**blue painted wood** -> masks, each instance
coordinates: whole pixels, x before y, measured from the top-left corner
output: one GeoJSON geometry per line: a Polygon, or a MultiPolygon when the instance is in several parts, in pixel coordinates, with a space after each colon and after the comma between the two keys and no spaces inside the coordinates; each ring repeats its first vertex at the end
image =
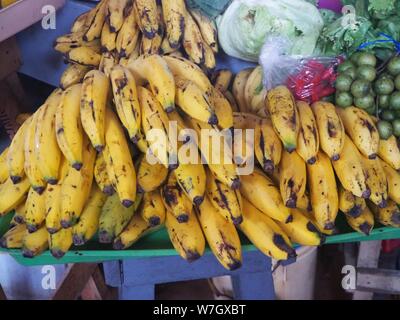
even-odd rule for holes
{"type": "Polygon", "coordinates": [[[103,262],[103,267],[105,278],[105,280],[106,284],[112,287],[120,287],[123,281],[121,266],[121,261],[116,260],[118,261],[103,262]]]}
{"type": "Polygon", "coordinates": [[[234,291],[234,295],[236,300],[271,300],[275,299],[275,295],[274,290],[273,281],[271,272],[265,272],[263,273],[250,273],[242,274],[238,276],[232,276],[232,282],[234,291]]]}
{"type": "Polygon", "coordinates": [[[155,285],[153,284],[147,284],[149,285],[133,286],[123,286],[119,288],[119,300],[154,300],[155,298],[155,285]]]}

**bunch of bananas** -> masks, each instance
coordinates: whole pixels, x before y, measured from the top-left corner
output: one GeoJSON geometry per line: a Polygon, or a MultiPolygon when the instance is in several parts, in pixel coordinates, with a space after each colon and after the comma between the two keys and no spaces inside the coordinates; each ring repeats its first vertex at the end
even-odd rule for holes
{"type": "Polygon", "coordinates": [[[108,76],[113,65],[119,64],[124,65],[144,54],[157,54],[186,55],[190,60],[199,65],[207,72],[211,72],[216,66],[215,55],[218,51],[217,32],[215,22],[197,10],[192,10],[187,8],[184,0],[167,0],[163,1],[149,0],[102,0],[96,7],[76,18],[69,33],[56,39],[53,47],[65,56],[66,61],[71,62],[61,80],[61,87],[65,88],[74,83],[79,82],[90,68],[98,68],[108,76]]]}

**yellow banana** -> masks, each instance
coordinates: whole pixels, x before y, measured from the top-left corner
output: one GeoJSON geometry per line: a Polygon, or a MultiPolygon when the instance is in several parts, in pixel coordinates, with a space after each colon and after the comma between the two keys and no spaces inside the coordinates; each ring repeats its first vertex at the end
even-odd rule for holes
{"type": "Polygon", "coordinates": [[[368,201],[368,206],[373,213],[377,221],[383,225],[388,226],[396,227],[400,227],[400,211],[398,206],[395,201],[389,199],[386,207],[384,208],[380,208],[374,204],[372,202],[368,201]]]}
{"type": "Polygon", "coordinates": [[[207,172],[207,183],[206,188],[208,197],[213,206],[216,207],[226,220],[231,221],[234,225],[238,225],[243,221],[242,212],[242,198],[241,194],[239,190],[233,190],[228,187],[216,179],[208,169],[207,172]]]}
{"type": "Polygon", "coordinates": [[[9,147],[7,154],[6,160],[8,168],[10,178],[14,184],[18,184],[22,179],[25,175],[24,167],[25,161],[25,155],[24,148],[26,133],[28,131],[31,120],[27,120],[29,121],[24,122],[18,130],[13,139],[9,147]]]}
{"type": "Polygon", "coordinates": [[[184,49],[186,53],[194,63],[200,65],[204,64],[205,60],[205,52],[203,39],[199,28],[195,21],[191,15],[187,10],[185,16],[185,26],[182,43],[184,49]]]}
{"type": "Polygon", "coordinates": [[[8,147],[4,149],[0,155],[0,184],[3,184],[9,177],[9,172],[7,162],[8,153],[9,147],[8,147]]]}
{"type": "Polygon", "coordinates": [[[215,71],[212,75],[212,82],[215,88],[218,90],[223,93],[226,92],[229,88],[232,81],[233,76],[232,72],[228,69],[220,69],[215,71]]]}
{"type": "Polygon", "coordinates": [[[318,246],[324,243],[325,239],[325,236],[321,234],[311,220],[307,218],[304,214],[297,209],[291,209],[293,220],[287,223],[278,222],[278,224],[281,228],[288,236],[291,241],[298,244],[308,246],[318,246]]]}
{"type": "Polygon", "coordinates": [[[396,170],[400,170],[400,150],[397,141],[396,137],[392,135],[386,140],[381,139],[379,143],[379,147],[378,152],[379,157],[396,170]]]}
{"type": "Polygon", "coordinates": [[[55,119],[55,129],[58,145],[66,159],[72,167],[79,171],[82,166],[82,154],[83,132],[80,115],[80,104],[82,84],[77,84],[70,87],[64,91],[60,102],[56,110],[55,119]]]}
{"type": "Polygon", "coordinates": [[[324,231],[329,231],[334,229],[335,221],[338,211],[338,195],[335,176],[330,160],[324,153],[320,151],[317,156],[316,162],[312,165],[307,164],[308,181],[309,185],[312,205],[314,217],[320,229],[324,231]]]}
{"type": "Polygon", "coordinates": [[[122,66],[118,65],[112,68],[110,76],[114,95],[114,99],[117,113],[122,123],[127,130],[130,138],[135,144],[138,140],[138,135],[141,125],[141,109],[139,103],[135,79],[128,69],[122,66]]]}
{"type": "Polygon", "coordinates": [[[259,210],[263,213],[278,221],[285,222],[290,221],[291,213],[289,209],[284,204],[280,193],[278,189],[268,177],[259,170],[255,169],[251,174],[241,176],[241,186],[240,190],[243,198],[245,198],[249,201],[259,210]]]}
{"type": "Polygon", "coordinates": [[[104,23],[103,27],[102,28],[101,37],[100,42],[101,40],[101,49],[102,53],[106,52],[110,52],[116,49],[116,42],[117,34],[116,32],[112,32],[111,29],[110,25],[108,23],[104,23]]]}
{"type": "Polygon", "coordinates": [[[204,62],[202,65],[202,66],[207,74],[209,74],[213,72],[216,66],[216,60],[215,55],[213,51],[210,46],[203,42],[204,54],[204,62]]]}
{"type": "Polygon", "coordinates": [[[101,59],[101,55],[92,48],[90,47],[86,47],[82,46],[80,47],[74,48],[69,51],[66,56],[67,56],[67,60],[71,63],[75,63],[83,66],[90,67],[98,67],[100,63],[101,59]]]}
{"type": "Polygon", "coordinates": [[[323,101],[315,103],[311,105],[317,124],[320,144],[320,148],[334,161],[338,160],[342,151],[344,146],[345,134],[345,130],[341,119],[337,113],[334,105],[328,102],[321,102],[323,101]]]}
{"type": "Polygon", "coordinates": [[[241,243],[237,232],[232,222],[226,220],[211,203],[209,199],[207,197],[196,211],[202,229],[208,244],[212,252],[223,267],[229,270],[235,270],[241,267],[242,263],[241,243]]]}
{"type": "Polygon", "coordinates": [[[181,188],[194,205],[198,206],[202,203],[204,199],[204,195],[206,187],[206,175],[205,170],[203,164],[180,164],[174,171],[177,181],[181,188]]]}
{"type": "Polygon", "coordinates": [[[22,246],[24,237],[27,232],[25,224],[17,224],[6,232],[0,239],[0,247],[10,249],[20,249],[22,246]]]}
{"type": "Polygon", "coordinates": [[[365,199],[358,197],[354,196],[351,192],[343,188],[343,186],[339,185],[339,208],[342,212],[351,217],[356,218],[362,213],[366,206],[366,204],[365,199]]]}
{"type": "Polygon", "coordinates": [[[110,32],[114,33],[118,32],[121,28],[123,24],[124,20],[124,12],[129,4],[129,0],[108,0],[106,11],[106,19],[107,23],[104,25],[108,24],[110,29],[110,32]]]}
{"type": "Polygon", "coordinates": [[[380,163],[383,169],[386,176],[387,182],[388,194],[389,198],[396,202],[396,203],[400,204],[400,176],[399,172],[394,169],[384,161],[380,160],[380,163]]]}
{"type": "Polygon", "coordinates": [[[159,29],[159,23],[158,18],[157,5],[156,0],[136,0],[134,3],[136,11],[137,11],[137,15],[140,19],[140,24],[139,22],[140,28],[142,33],[146,38],[153,39],[159,29]]]}
{"type": "Polygon", "coordinates": [[[58,106],[61,103],[62,93],[61,89],[56,89],[45,102],[45,107],[40,109],[36,123],[34,143],[35,142],[34,152],[36,156],[38,166],[44,180],[51,184],[56,184],[58,180],[59,167],[61,162],[61,152],[57,142],[57,139],[55,127],[55,118],[58,106]]]}
{"type": "Polygon", "coordinates": [[[289,152],[291,152],[295,150],[297,146],[297,140],[300,127],[300,122],[299,117],[295,103],[294,98],[288,89],[284,86],[278,86],[268,92],[265,102],[269,113],[270,113],[272,122],[275,130],[283,143],[285,149],[289,152]]]}
{"type": "Polygon", "coordinates": [[[184,31],[185,27],[185,4],[184,0],[161,0],[162,5],[163,17],[165,22],[166,28],[166,40],[171,48],[174,49],[179,47],[183,38],[184,31]]]}
{"type": "Polygon", "coordinates": [[[344,141],[344,146],[337,160],[331,162],[334,168],[339,180],[345,189],[351,191],[355,196],[369,199],[371,192],[367,185],[364,167],[362,160],[362,156],[358,150],[349,137],[345,134],[344,141]]]}
{"type": "Polygon", "coordinates": [[[166,214],[166,218],[165,225],[170,239],[175,249],[183,259],[187,260],[188,262],[192,262],[198,259],[203,255],[205,248],[205,241],[202,229],[196,216],[195,213],[190,213],[190,217],[187,223],[180,223],[172,213],[167,210],[166,214]]]}
{"type": "Polygon", "coordinates": [[[250,202],[243,198],[243,221],[239,228],[254,245],[263,253],[277,260],[285,260],[296,257],[296,253],[292,246],[288,237],[284,232],[273,220],[253,206],[250,202]]]}
{"type": "Polygon", "coordinates": [[[311,213],[312,211],[312,207],[309,195],[307,191],[306,191],[304,195],[301,198],[297,199],[297,206],[296,208],[306,213],[311,213]]]}
{"type": "Polygon", "coordinates": [[[102,53],[102,56],[99,67],[98,69],[102,72],[108,77],[110,76],[111,70],[118,62],[117,58],[116,57],[116,52],[114,51],[110,51],[112,52],[107,51],[107,52],[102,53]]]}
{"type": "Polygon", "coordinates": [[[169,42],[167,36],[165,36],[162,41],[160,48],[160,54],[165,55],[175,53],[179,48],[180,47],[176,48],[177,49],[171,47],[169,42]]]}
{"type": "Polygon", "coordinates": [[[100,37],[101,35],[102,28],[104,24],[105,20],[107,6],[108,0],[102,0],[96,7],[96,11],[92,20],[89,25],[89,27],[86,31],[83,37],[84,41],[91,41],[100,37]]]}
{"type": "Polygon", "coordinates": [[[233,128],[233,110],[231,105],[225,97],[218,89],[212,88],[209,97],[209,101],[213,107],[216,116],[218,120],[218,124],[220,128],[225,129],[229,129],[233,128]]]}
{"type": "Polygon", "coordinates": [[[316,120],[312,111],[309,105],[305,102],[301,101],[297,101],[297,106],[299,114],[300,120],[300,130],[298,138],[297,147],[297,152],[302,159],[309,164],[313,164],[314,163],[319,150],[319,137],[317,125],[316,120]]]}
{"type": "Polygon", "coordinates": [[[0,185],[0,217],[11,211],[17,207],[21,202],[25,200],[27,194],[30,187],[29,179],[23,178],[20,183],[14,185],[11,180],[12,179],[7,179],[4,183],[0,185]]]}
{"type": "Polygon", "coordinates": [[[235,112],[239,112],[240,110],[235,98],[231,92],[232,91],[225,91],[223,94],[224,96],[229,102],[233,111],[235,112]]]}
{"type": "Polygon", "coordinates": [[[60,88],[64,90],[75,84],[80,83],[82,82],[86,73],[90,71],[90,67],[78,64],[69,64],[62,74],[60,81],[60,88]]]}
{"type": "Polygon", "coordinates": [[[168,175],[168,169],[161,164],[157,163],[152,165],[147,162],[146,156],[143,156],[140,162],[137,174],[138,190],[143,193],[144,192],[150,192],[155,190],[163,184],[166,179],[168,175]]]}
{"type": "Polygon", "coordinates": [[[57,51],[63,54],[66,54],[73,49],[83,46],[87,47],[89,42],[85,42],[83,39],[84,32],[73,32],[75,33],[70,33],[60,36],[55,40],[53,44],[53,48],[57,51]]]}
{"type": "Polygon", "coordinates": [[[84,32],[89,28],[89,24],[93,18],[95,14],[96,10],[96,8],[92,8],[94,9],[88,11],[81,14],[77,17],[76,18],[73,23],[70,30],[71,33],[84,32]]]}
{"type": "Polygon", "coordinates": [[[141,37],[140,49],[140,53],[141,55],[145,55],[158,54],[160,50],[162,41],[162,36],[158,33],[157,32],[155,36],[153,39],[149,39],[145,37],[141,37]]]}
{"type": "Polygon", "coordinates": [[[244,98],[246,102],[246,105],[248,109],[254,112],[257,111],[254,107],[256,106],[252,102],[252,100],[256,97],[262,97],[265,93],[263,85],[263,70],[261,66],[257,66],[257,67],[253,69],[248,78],[244,89],[244,98]]]}
{"type": "Polygon", "coordinates": [[[368,207],[365,207],[361,213],[358,217],[353,217],[345,213],[345,217],[347,222],[352,229],[356,231],[364,234],[368,236],[372,230],[374,226],[374,216],[373,214],[368,207]]]}
{"type": "Polygon", "coordinates": [[[25,223],[29,232],[35,232],[39,228],[45,220],[46,214],[46,192],[40,195],[31,188],[29,191],[28,196],[26,202],[26,208],[25,223]]]}
{"type": "Polygon", "coordinates": [[[48,248],[48,233],[45,226],[42,226],[41,228],[36,231],[32,233],[30,233],[26,232],[22,242],[23,242],[22,247],[22,255],[27,258],[32,258],[39,255],[43,252],[48,248]]]}
{"type": "Polygon", "coordinates": [[[137,19],[135,15],[135,10],[131,7],[128,14],[124,21],[123,25],[118,33],[116,40],[116,49],[119,55],[119,58],[127,58],[131,56],[135,49],[138,45],[139,41],[140,32],[137,19]]]}
{"type": "Polygon", "coordinates": [[[68,228],[76,223],[82,212],[82,210],[91,190],[93,179],[93,172],[96,155],[96,153],[90,142],[86,136],[84,136],[83,145],[83,165],[80,171],[75,170],[74,168],[70,167],[61,185],[61,212],[60,217],[62,228],[68,228]]]}
{"type": "Polygon", "coordinates": [[[240,112],[246,112],[248,111],[247,102],[245,96],[245,89],[247,81],[249,77],[253,70],[253,68],[248,68],[241,70],[235,77],[232,86],[232,92],[238,104],[240,112]]]}
{"type": "Polygon", "coordinates": [[[159,190],[155,190],[155,191],[144,193],[142,202],[142,206],[140,209],[140,213],[143,219],[147,222],[152,226],[160,225],[164,223],[166,216],[166,210],[159,190]]]}
{"type": "Polygon", "coordinates": [[[375,204],[382,208],[386,207],[388,195],[388,189],[387,178],[384,170],[379,159],[369,159],[362,156],[362,162],[364,167],[366,179],[366,183],[371,192],[369,199],[375,204]]]}
{"type": "Polygon", "coordinates": [[[132,206],[134,204],[136,196],[136,173],[124,132],[115,114],[110,109],[106,109],[106,114],[105,137],[106,145],[104,152],[104,156],[107,166],[108,174],[123,206],[128,207],[132,206]]]}
{"type": "Polygon", "coordinates": [[[214,53],[218,53],[218,49],[217,28],[215,22],[211,19],[206,16],[199,10],[194,9],[196,10],[190,10],[190,12],[197,24],[201,32],[201,34],[206,44],[212,49],[214,53]]]}
{"type": "Polygon", "coordinates": [[[67,228],[69,229],[62,229],[56,233],[50,234],[49,234],[48,238],[49,248],[52,255],[54,258],[58,259],[62,258],[68,251],[72,245],[73,243],[72,232],[72,228],[67,228]]]}
{"type": "Polygon", "coordinates": [[[91,141],[94,148],[100,153],[104,147],[105,141],[104,133],[105,131],[105,117],[107,101],[110,87],[108,77],[103,73],[97,70],[92,70],[85,75],[82,86],[82,92],[80,110],[81,119],[83,128],[91,141]]]}
{"type": "Polygon", "coordinates": [[[107,197],[97,186],[93,186],[89,197],[84,207],[78,223],[72,227],[73,242],[75,246],[79,246],[84,244],[88,241],[94,236],[98,229],[101,210],[106,201],[107,197]]]}
{"type": "Polygon", "coordinates": [[[282,158],[280,164],[280,190],[283,201],[286,206],[290,208],[296,208],[296,203],[298,198],[300,198],[304,195],[306,186],[307,178],[306,169],[306,165],[302,158],[295,151],[290,153],[284,150],[282,154],[282,158]]]}
{"type": "Polygon", "coordinates": [[[26,211],[25,202],[21,202],[15,209],[15,213],[13,219],[16,223],[17,224],[23,224],[25,223],[25,219],[26,211]]]}
{"type": "Polygon", "coordinates": [[[115,191],[111,180],[108,174],[107,166],[106,162],[104,158],[104,153],[99,153],[101,154],[98,154],[95,162],[94,171],[94,177],[97,184],[100,189],[104,194],[109,196],[113,195],[115,191]]]}
{"type": "Polygon", "coordinates": [[[337,108],[337,111],[342,121],[344,126],[347,133],[350,137],[361,153],[361,154],[370,159],[375,159],[377,155],[379,148],[379,134],[374,122],[369,114],[365,111],[359,108],[355,107],[350,107],[348,108],[337,108]]]}

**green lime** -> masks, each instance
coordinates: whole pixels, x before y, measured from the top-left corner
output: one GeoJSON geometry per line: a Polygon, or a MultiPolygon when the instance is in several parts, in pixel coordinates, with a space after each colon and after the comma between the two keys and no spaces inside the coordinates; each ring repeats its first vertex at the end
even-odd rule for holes
{"type": "Polygon", "coordinates": [[[332,93],[332,95],[323,97],[321,100],[327,102],[333,103],[334,105],[335,101],[335,97],[332,93]]]}
{"type": "Polygon", "coordinates": [[[391,59],[388,64],[387,67],[388,72],[393,76],[396,76],[400,74],[400,56],[396,56],[391,59]]]}
{"type": "Polygon", "coordinates": [[[394,81],[396,89],[400,91],[400,74],[398,75],[397,75],[394,81]]]}
{"type": "Polygon", "coordinates": [[[354,105],[357,107],[364,109],[368,109],[374,107],[375,107],[375,103],[374,99],[372,95],[367,95],[360,97],[356,97],[354,100],[354,105]]]}
{"type": "Polygon", "coordinates": [[[353,79],[357,78],[356,77],[356,69],[355,67],[351,67],[347,69],[341,74],[346,75],[347,75],[353,79]]]}
{"type": "Polygon", "coordinates": [[[387,121],[381,120],[377,122],[377,125],[378,131],[381,139],[386,140],[393,134],[393,128],[391,123],[387,121]]]}
{"type": "Polygon", "coordinates": [[[356,73],[356,75],[357,79],[362,79],[371,82],[375,80],[376,76],[376,69],[373,67],[369,65],[361,65],[357,68],[356,73]]]}
{"type": "Polygon", "coordinates": [[[391,94],[390,99],[390,109],[395,110],[400,110],[400,91],[395,91],[395,92],[391,94]]]}
{"type": "Polygon", "coordinates": [[[373,107],[372,107],[365,109],[366,112],[371,115],[375,115],[376,113],[376,109],[374,105],[373,107]]]}
{"type": "Polygon", "coordinates": [[[380,77],[379,79],[375,81],[374,87],[375,91],[378,95],[387,95],[392,93],[394,89],[394,85],[393,81],[389,78],[385,77],[380,77]]]}
{"type": "Polygon", "coordinates": [[[357,65],[359,60],[359,58],[362,53],[363,52],[354,52],[350,57],[349,59],[352,63],[357,65]]]}
{"type": "Polygon", "coordinates": [[[336,104],[338,106],[344,108],[351,106],[353,103],[353,98],[352,96],[349,92],[343,91],[342,92],[338,91],[337,90],[335,98],[336,104]]]}
{"type": "Polygon", "coordinates": [[[390,95],[380,95],[378,98],[378,104],[379,108],[384,109],[385,109],[389,108],[390,104],[390,95]]]}
{"type": "Polygon", "coordinates": [[[368,65],[372,67],[375,67],[377,62],[376,56],[371,53],[366,52],[362,52],[359,56],[357,61],[356,62],[357,65],[359,66],[364,65],[368,65]]]}
{"type": "Polygon", "coordinates": [[[395,120],[395,113],[393,111],[389,110],[384,110],[381,114],[381,118],[384,120],[388,121],[392,122],[391,121],[395,120]]]}
{"type": "Polygon", "coordinates": [[[349,91],[352,83],[353,82],[352,78],[348,75],[346,74],[342,74],[337,77],[335,85],[336,89],[340,91],[349,91]]]}
{"type": "Polygon", "coordinates": [[[345,72],[346,70],[350,68],[354,68],[355,70],[355,65],[349,60],[347,60],[345,61],[338,66],[338,72],[341,73],[345,72]]]}
{"type": "Polygon", "coordinates": [[[397,119],[392,122],[393,132],[393,133],[398,139],[400,136],[400,119],[397,119]]]}
{"type": "Polygon", "coordinates": [[[358,79],[353,82],[351,86],[351,92],[354,97],[359,98],[363,97],[369,94],[370,88],[371,88],[370,83],[370,82],[364,80],[358,79]]]}

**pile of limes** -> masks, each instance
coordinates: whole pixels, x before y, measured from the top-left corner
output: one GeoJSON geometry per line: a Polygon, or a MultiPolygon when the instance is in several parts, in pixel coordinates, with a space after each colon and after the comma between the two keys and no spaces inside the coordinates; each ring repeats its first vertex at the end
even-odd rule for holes
{"type": "Polygon", "coordinates": [[[382,71],[378,74],[376,67],[377,65],[377,59],[373,54],[366,52],[355,52],[350,58],[339,65],[338,70],[338,75],[335,86],[336,88],[336,93],[335,97],[336,105],[343,108],[354,105],[367,111],[370,115],[375,115],[379,117],[378,128],[381,136],[384,140],[393,134],[397,137],[400,137],[400,56],[395,56],[390,60],[382,71]]]}

